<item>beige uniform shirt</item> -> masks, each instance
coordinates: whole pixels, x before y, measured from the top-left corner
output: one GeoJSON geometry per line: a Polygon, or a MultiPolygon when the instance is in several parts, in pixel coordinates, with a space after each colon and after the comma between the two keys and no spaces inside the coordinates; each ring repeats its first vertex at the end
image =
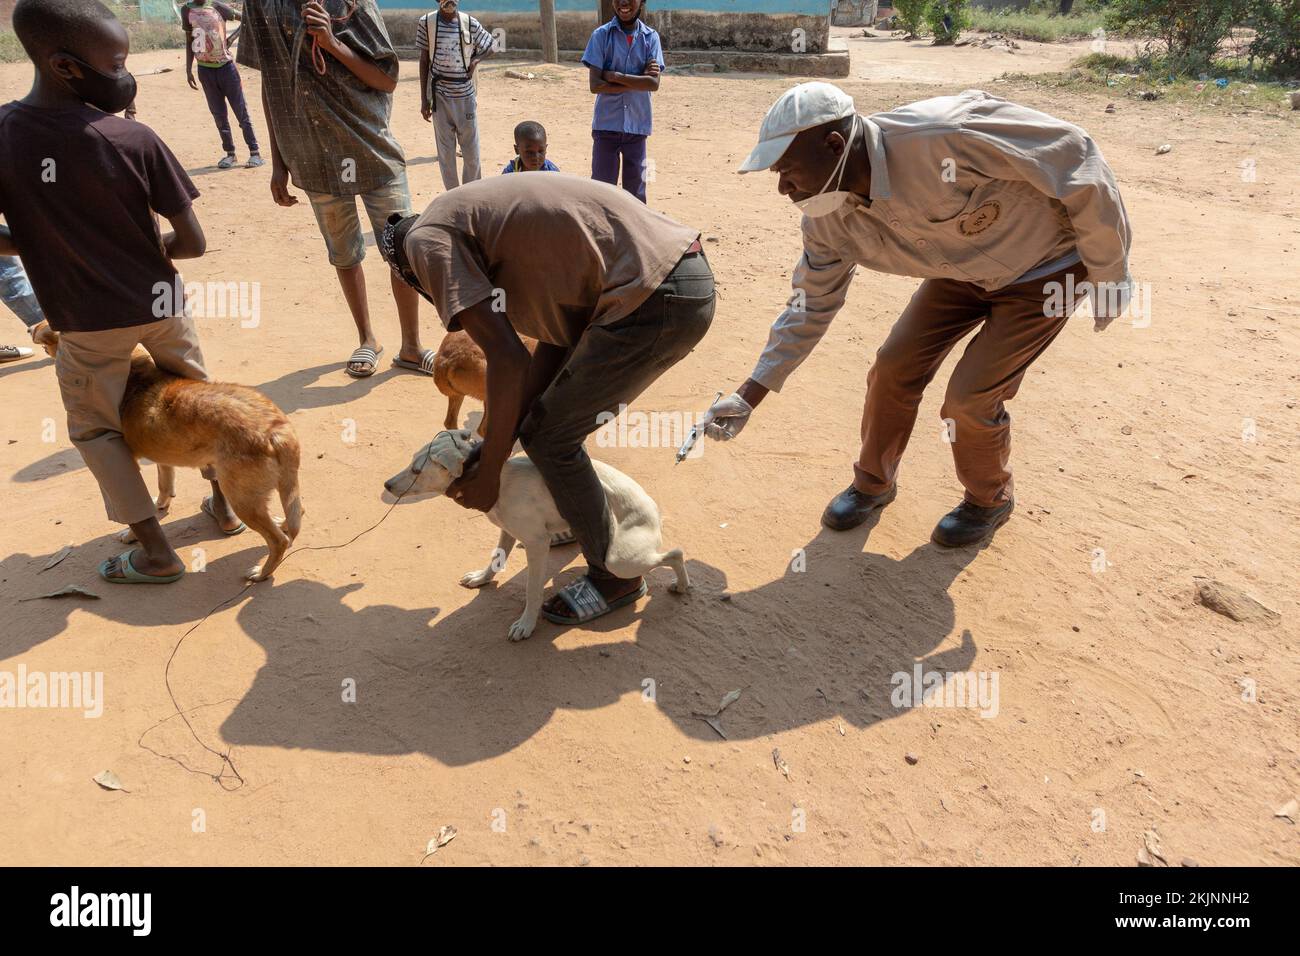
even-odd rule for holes
{"type": "Polygon", "coordinates": [[[698,232],[650,209],[626,191],[604,183],[561,173],[525,172],[467,183],[436,197],[410,229],[404,243],[411,268],[433,300],[444,326],[453,331],[460,327],[455,315],[489,298],[518,332],[555,345],[572,346],[588,326],[605,324],[630,315],[652,294],[698,236],[698,232]]]}
{"type": "Polygon", "coordinates": [[[1082,260],[1090,282],[1128,283],[1129,224],[1115,179],[1093,140],[1078,126],[973,89],[956,96],[937,97],[859,119],[858,135],[865,134],[871,167],[870,204],[853,201],[827,216],[802,219],[804,250],[792,276],[793,296],[774,326],[751,378],[775,392],[811,352],[843,305],[856,265],[891,274],[966,281],[989,291],[1036,277],[1037,268],[1050,264],[1070,265],[1082,260]]]}

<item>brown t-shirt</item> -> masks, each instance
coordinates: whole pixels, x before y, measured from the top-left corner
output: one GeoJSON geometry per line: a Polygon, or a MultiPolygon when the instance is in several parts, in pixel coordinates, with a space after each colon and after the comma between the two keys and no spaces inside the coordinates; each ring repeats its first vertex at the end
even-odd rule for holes
{"type": "Polygon", "coordinates": [[[160,291],[154,286],[173,288],[177,273],[163,249],[155,213],[169,219],[183,213],[199,193],[171,151],[149,126],[86,106],[64,109],[41,109],[14,102],[0,106],[0,211],[5,217],[36,296],[52,328],[62,332],[100,331],[148,323],[167,316],[154,314],[160,291]]]}
{"type": "Polygon", "coordinates": [[[526,172],[514,175],[493,177],[462,185],[437,197],[409,230],[404,247],[413,271],[434,301],[445,327],[457,330],[456,314],[487,299],[505,314],[516,331],[554,345],[571,346],[588,326],[606,324],[631,314],[659,285],[698,236],[698,232],[650,209],[622,189],[585,178],[559,173],[526,172]]]}

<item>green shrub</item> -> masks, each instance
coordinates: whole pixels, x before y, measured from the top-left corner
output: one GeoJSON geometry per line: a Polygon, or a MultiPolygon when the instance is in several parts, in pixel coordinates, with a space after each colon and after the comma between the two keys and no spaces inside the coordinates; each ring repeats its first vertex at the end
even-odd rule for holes
{"type": "Polygon", "coordinates": [[[1265,61],[1275,74],[1291,76],[1300,74],[1300,0],[1253,0],[1250,21],[1256,30],[1256,36],[1250,47],[1250,54],[1265,61]]]}
{"type": "Polygon", "coordinates": [[[1113,0],[1105,12],[1108,29],[1154,38],[1162,44],[1164,53],[1179,72],[1194,72],[1205,69],[1215,58],[1220,45],[1230,34],[1234,24],[1243,19],[1251,0],[1113,0]]]}
{"type": "Polygon", "coordinates": [[[895,14],[898,22],[909,35],[920,35],[928,0],[895,0],[894,6],[895,14]]]}
{"type": "Polygon", "coordinates": [[[936,45],[948,45],[954,43],[959,36],[962,29],[970,26],[971,21],[967,8],[967,0],[931,0],[925,10],[925,18],[932,34],[936,45]],[[949,22],[945,24],[945,16],[949,22]]]}

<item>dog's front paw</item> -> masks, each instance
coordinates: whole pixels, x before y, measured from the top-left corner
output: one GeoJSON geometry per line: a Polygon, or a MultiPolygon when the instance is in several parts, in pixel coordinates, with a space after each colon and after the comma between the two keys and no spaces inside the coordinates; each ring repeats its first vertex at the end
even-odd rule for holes
{"type": "Polygon", "coordinates": [[[683,584],[676,581],[669,584],[668,589],[671,593],[682,595],[690,592],[691,586],[689,581],[683,584]]]}
{"type": "Polygon", "coordinates": [[[527,639],[536,627],[536,619],[530,620],[526,617],[521,617],[510,626],[508,633],[509,641],[516,642],[527,639]]]}
{"type": "Polygon", "coordinates": [[[460,579],[459,584],[464,587],[471,589],[482,587],[491,581],[494,576],[494,572],[490,569],[481,569],[483,570],[474,571],[467,573],[460,579]]]}

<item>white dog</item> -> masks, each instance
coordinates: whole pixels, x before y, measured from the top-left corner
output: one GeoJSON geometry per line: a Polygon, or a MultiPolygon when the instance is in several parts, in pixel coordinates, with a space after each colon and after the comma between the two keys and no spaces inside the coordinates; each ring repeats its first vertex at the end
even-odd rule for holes
{"type": "MultiPolygon", "coordinates": [[[[539,472],[525,455],[509,458],[502,469],[499,498],[486,517],[501,530],[498,544],[486,568],[463,575],[459,584],[471,589],[488,584],[503,567],[516,541],[523,545],[528,561],[527,597],[523,615],[510,626],[508,636],[514,642],[530,637],[540,613],[552,535],[569,530],[539,472]]],[[[668,566],[677,574],[670,591],[684,593],[691,587],[681,549],[662,550],[660,515],[656,504],[636,481],[601,461],[592,461],[612,513],[611,539],[605,565],[610,572],[622,578],[640,577],[654,567],[668,566]]],[[[384,483],[387,495],[407,502],[442,494],[460,474],[472,446],[469,430],[443,431],[417,452],[408,467],[384,483]]]]}

